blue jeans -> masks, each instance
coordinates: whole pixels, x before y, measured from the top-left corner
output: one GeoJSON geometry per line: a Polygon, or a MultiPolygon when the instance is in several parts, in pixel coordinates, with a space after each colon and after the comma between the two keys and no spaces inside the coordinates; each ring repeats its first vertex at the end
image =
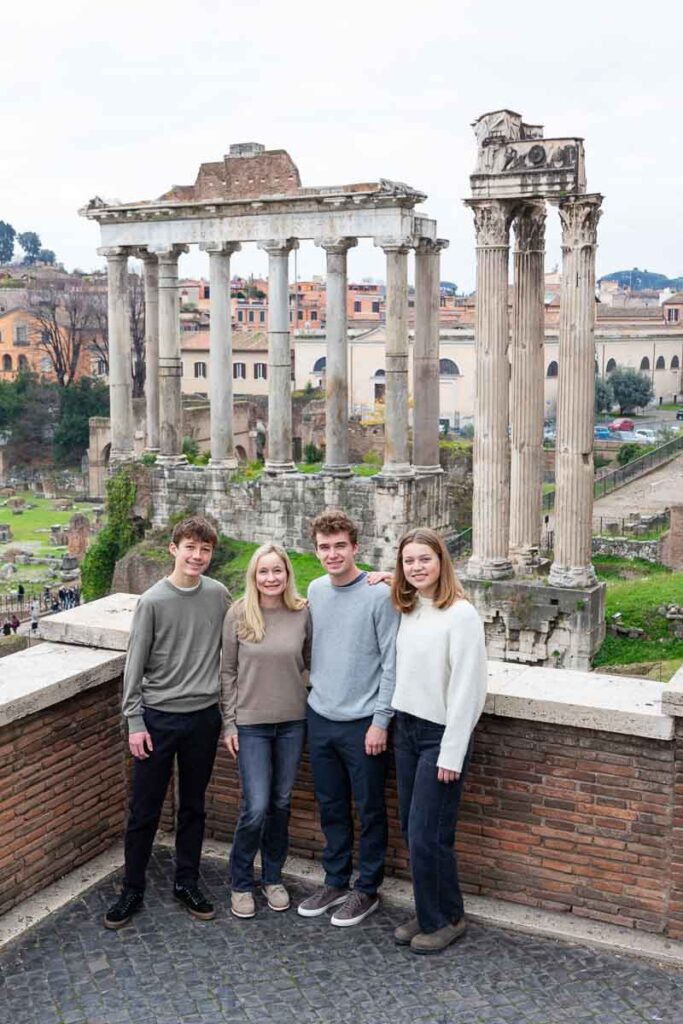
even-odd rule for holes
{"type": "Polygon", "coordinates": [[[315,788],[326,845],[323,854],[323,864],[326,872],[325,885],[344,889],[350,881],[354,838],[352,794],[361,823],[359,850],[359,876],[354,887],[373,896],[383,881],[387,841],[387,823],[384,791],[387,765],[387,753],[371,756],[365,753],[365,735],[372,722],[372,717],[349,721],[332,721],[317,714],[308,706],[308,729],[309,753],[315,788]]]}
{"type": "Polygon", "coordinates": [[[239,751],[238,762],[241,786],[241,811],[234,835],[230,863],[232,889],[237,892],[251,891],[254,886],[254,859],[260,847],[262,861],[261,876],[263,885],[281,884],[281,872],[287,856],[289,841],[288,828],[292,792],[301,758],[305,735],[305,720],[278,723],[238,726],[239,751]]]}
{"type": "Polygon", "coordinates": [[[450,783],[438,782],[437,765],[444,726],[398,711],[395,717],[394,743],[401,829],[409,850],[416,914],[422,932],[430,933],[457,921],[464,913],[462,894],[459,883],[454,843],[461,796],[471,751],[471,741],[458,781],[450,783]]]}

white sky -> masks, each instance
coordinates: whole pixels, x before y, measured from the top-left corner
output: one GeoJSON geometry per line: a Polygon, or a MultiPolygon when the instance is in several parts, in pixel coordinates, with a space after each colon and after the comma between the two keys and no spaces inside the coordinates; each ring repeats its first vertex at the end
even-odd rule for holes
{"type": "MultiPolygon", "coordinates": [[[[643,0],[576,0],[572,5],[526,0],[371,0],[337,3],[276,0],[121,0],[103,5],[86,0],[40,0],[31,4],[11,3],[2,18],[0,56],[0,217],[19,230],[35,230],[68,268],[98,266],[99,227],[77,216],[77,210],[95,195],[126,200],[155,198],[173,184],[192,184],[200,162],[220,159],[231,142],[254,141],[290,151],[306,186],[394,178],[428,193],[424,211],[438,220],[440,236],[450,239],[440,275],[469,290],[474,285],[474,237],[470,213],[462,207],[476,153],[470,123],[483,112],[504,107],[519,111],[530,123],[544,123],[546,136],[584,136],[589,189],[606,195],[599,237],[598,274],[637,266],[673,275],[683,274],[683,132],[681,128],[683,4],[668,0],[649,11],[643,0]]],[[[367,241],[349,254],[349,277],[384,276],[383,255],[367,241]]],[[[324,253],[305,242],[298,255],[299,277],[324,272],[324,253]]],[[[265,272],[266,256],[250,246],[232,260],[236,273],[265,272]]],[[[181,260],[180,273],[208,276],[208,258],[194,249],[181,260]]],[[[557,216],[550,212],[547,268],[560,259],[557,216]]]]}

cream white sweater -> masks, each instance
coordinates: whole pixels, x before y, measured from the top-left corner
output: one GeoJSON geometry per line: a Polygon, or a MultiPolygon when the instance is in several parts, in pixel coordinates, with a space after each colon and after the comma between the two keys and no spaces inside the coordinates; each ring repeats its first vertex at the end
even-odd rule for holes
{"type": "Polygon", "coordinates": [[[449,608],[437,609],[431,600],[418,596],[418,604],[410,614],[402,614],[397,639],[396,685],[392,705],[395,709],[432,722],[445,725],[437,766],[456,771],[461,770],[471,735],[484,707],[487,685],[487,667],[483,625],[474,607],[466,600],[458,600],[449,608]]]}

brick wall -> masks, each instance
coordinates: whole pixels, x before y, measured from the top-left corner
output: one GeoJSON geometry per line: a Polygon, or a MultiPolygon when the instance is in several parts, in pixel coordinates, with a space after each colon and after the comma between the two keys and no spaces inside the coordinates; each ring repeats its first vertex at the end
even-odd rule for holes
{"type": "MultiPolygon", "coordinates": [[[[458,848],[461,879],[465,891],[633,928],[683,937],[683,809],[675,811],[675,801],[683,805],[683,744],[513,719],[485,715],[477,730],[475,751],[466,787],[459,828],[458,848]]],[[[208,834],[222,840],[231,840],[238,812],[238,781],[234,764],[221,749],[209,793],[208,834]]],[[[296,789],[290,831],[292,853],[307,857],[319,856],[323,846],[312,789],[309,765],[305,758],[296,789]]],[[[390,832],[387,868],[393,874],[408,876],[408,859],[399,828],[394,774],[391,770],[388,789],[390,832]]]]}
{"type": "Polygon", "coordinates": [[[121,838],[125,808],[125,764],[120,723],[120,679],[89,690],[44,710],[0,728],[0,914],[104,851],[121,838]]]}

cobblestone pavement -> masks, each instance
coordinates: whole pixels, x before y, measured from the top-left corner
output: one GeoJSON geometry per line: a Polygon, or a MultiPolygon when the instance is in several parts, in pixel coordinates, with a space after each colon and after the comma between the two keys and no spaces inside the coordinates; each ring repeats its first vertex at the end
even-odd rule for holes
{"type": "MultiPolygon", "coordinates": [[[[169,852],[157,849],[153,859],[145,909],[124,929],[111,933],[101,926],[101,916],[116,891],[116,879],[109,878],[14,942],[0,954],[0,1024],[214,1024],[246,1022],[313,1024],[566,1024],[628,1024],[648,1021],[683,1024],[683,973],[633,959],[473,924],[464,939],[439,957],[419,957],[393,945],[390,930],[405,917],[405,910],[387,905],[355,929],[331,928],[327,917],[305,920],[292,911],[283,915],[269,911],[261,899],[256,919],[239,922],[226,911],[225,863],[205,859],[203,883],[219,904],[219,916],[211,923],[196,922],[171,898],[172,862],[169,852]]],[[[292,883],[292,893],[300,899],[310,888],[292,883]]]]}

